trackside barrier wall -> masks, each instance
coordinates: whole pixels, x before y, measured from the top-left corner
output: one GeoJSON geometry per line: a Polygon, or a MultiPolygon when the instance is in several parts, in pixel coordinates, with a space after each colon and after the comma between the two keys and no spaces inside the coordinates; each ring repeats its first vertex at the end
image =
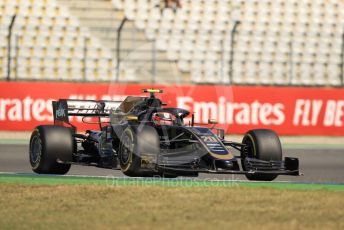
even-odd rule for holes
{"type": "MultiPolygon", "coordinates": [[[[218,119],[218,127],[224,128],[227,133],[245,133],[248,129],[259,128],[270,128],[276,130],[279,135],[323,135],[344,136],[344,88],[314,88],[292,87],[267,87],[245,86],[201,85],[171,85],[173,86],[134,84],[110,84],[76,83],[36,82],[0,82],[0,130],[28,131],[41,124],[53,124],[51,101],[61,98],[88,99],[122,100],[128,95],[146,95],[141,93],[142,88],[161,88],[165,92],[158,96],[171,107],[175,106],[187,109],[195,113],[195,123],[206,123],[209,118],[218,119]]],[[[74,122],[81,130],[97,128],[96,126],[82,124],[80,119],[74,118],[74,122]]]]}

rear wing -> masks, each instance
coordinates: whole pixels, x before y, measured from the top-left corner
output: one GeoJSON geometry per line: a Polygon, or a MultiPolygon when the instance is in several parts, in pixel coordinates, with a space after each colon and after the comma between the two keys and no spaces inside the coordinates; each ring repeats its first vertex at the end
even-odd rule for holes
{"type": "Polygon", "coordinates": [[[122,101],[117,101],[95,100],[86,100],[64,99],[60,99],[60,100],[52,102],[53,109],[54,123],[59,123],[64,122],[69,124],[69,116],[95,117],[106,117],[110,115],[110,112],[118,108],[122,101]]]}

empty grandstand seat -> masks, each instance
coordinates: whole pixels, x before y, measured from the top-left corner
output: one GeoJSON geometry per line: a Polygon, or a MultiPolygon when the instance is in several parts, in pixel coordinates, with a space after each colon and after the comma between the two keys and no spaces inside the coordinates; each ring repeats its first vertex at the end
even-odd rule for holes
{"type": "MultiPolygon", "coordinates": [[[[17,60],[17,66],[13,65],[13,71],[18,71],[14,75],[19,78],[30,79],[28,78],[36,79],[73,80],[81,78],[83,65],[76,65],[71,68],[68,63],[73,59],[88,58],[112,57],[112,54],[107,51],[95,38],[91,37],[88,29],[81,26],[76,17],[72,15],[66,7],[61,5],[56,0],[42,1],[35,1],[18,0],[14,1],[0,1],[3,7],[1,7],[1,28],[5,28],[1,34],[7,34],[7,28],[14,14],[17,14],[13,31],[13,45],[17,51],[12,51],[19,56],[11,58],[13,63],[17,60]],[[85,49],[90,51],[85,53],[85,49]],[[89,41],[86,45],[85,41],[89,41]]],[[[110,71],[109,65],[103,66],[105,72],[110,71]]],[[[111,80],[112,76],[104,75],[109,78],[105,80],[111,80]]],[[[90,77],[89,80],[97,80],[90,77]]]]}
{"type": "MultiPolygon", "coordinates": [[[[233,55],[232,76],[233,83],[242,84],[288,84],[291,78],[294,85],[339,85],[342,60],[342,36],[344,28],[344,2],[339,0],[328,1],[318,0],[285,1],[281,0],[183,0],[181,9],[166,9],[160,0],[111,0],[114,9],[123,13],[126,17],[134,22],[134,26],[143,32],[149,40],[155,41],[159,52],[165,52],[169,61],[176,61],[178,69],[182,72],[190,72],[190,79],[195,82],[229,83],[231,51],[233,55]],[[233,42],[230,33],[236,21],[240,21],[233,42]],[[234,45],[232,51],[231,41],[234,45]]],[[[18,14],[14,28],[14,39],[18,38],[18,62],[25,62],[27,67],[18,67],[18,77],[29,78],[32,73],[36,79],[82,79],[85,75],[87,80],[110,80],[115,76],[113,56],[90,32],[88,28],[83,27],[67,8],[55,0],[48,1],[2,0],[0,4],[0,23],[3,28],[7,28],[13,14],[18,14]],[[83,66],[83,58],[88,65],[83,66]],[[54,67],[51,63],[60,63],[54,67]],[[41,61],[45,58],[52,61],[41,61]]],[[[0,29],[0,38],[4,38],[0,48],[0,59],[3,64],[7,51],[5,41],[8,33],[6,29],[0,29]]],[[[131,79],[135,79],[135,70],[120,70],[123,74],[131,79]]],[[[4,63],[0,68],[1,73],[6,72],[4,63]]]]}

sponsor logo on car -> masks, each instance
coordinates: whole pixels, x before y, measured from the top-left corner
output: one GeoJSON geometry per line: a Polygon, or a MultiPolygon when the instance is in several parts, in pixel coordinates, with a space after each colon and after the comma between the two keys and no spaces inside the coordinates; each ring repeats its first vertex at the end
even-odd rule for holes
{"type": "Polygon", "coordinates": [[[56,111],[56,117],[59,118],[64,118],[66,117],[65,110],[62,104],[60,103],[57,110],[56,111]]]}

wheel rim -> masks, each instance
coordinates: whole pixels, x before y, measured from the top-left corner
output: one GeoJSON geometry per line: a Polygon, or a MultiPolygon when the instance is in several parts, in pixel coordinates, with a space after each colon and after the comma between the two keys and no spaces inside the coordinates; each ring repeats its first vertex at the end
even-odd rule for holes
{"type": "Polygon", "coordinates": [[[130,157],[132,153],[133,148],[133,144],[131,139],[128,135],[124,135],[122,139],[121,152],[121,163],[125,165],[129,163],[131,157],[130,157]]]}
{"type": "Polygon", "coordinates": [[[31,146],[30,157],[33,164],[37,164],[40,160],[42,151],[42,144],[40,138],[38,136],[34,136],[32,142],[31,141],[31,146]]]}
{"type": "Polygon", "coordinates": [[[243,144],[246,144],[248,149],[247,150],[246,155],[247,153],[246,157],[254,158],[252,157],[254,157],[253,154],[254,156],[253,151],[253,143],[250,138],[245,137],[244,141],[243,139],[243,144]]]}
{"type": "Polygon", "coordinates": [[[243,170],[247,170],[245,163],[245,158],[247,157],[252,158],[254,157],[252,151],[253,153],[253,143],[251,139],[246,136],[245,136],[242,142],[244,144],[247,146],[247,151],[246,149],[245,154],[242,154],[241,157],[242,157],[241,160],[243,170]]]}

